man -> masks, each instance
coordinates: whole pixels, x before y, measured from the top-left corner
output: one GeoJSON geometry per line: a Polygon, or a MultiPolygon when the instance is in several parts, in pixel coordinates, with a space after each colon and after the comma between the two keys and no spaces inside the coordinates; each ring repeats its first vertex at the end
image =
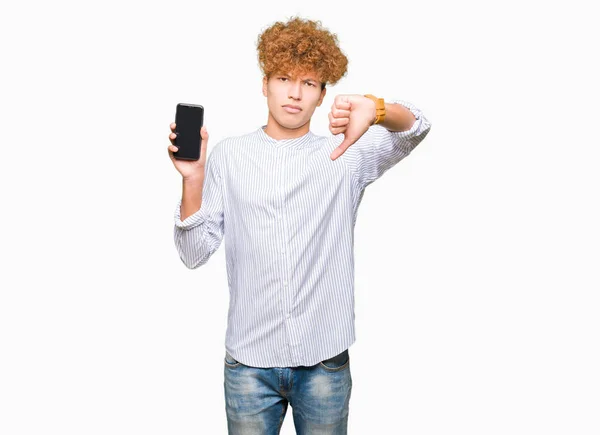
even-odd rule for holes
{"type": "Polygon", "coordinates": [[[173,158],[175,124],[171,124],[169,155],[183,178],[183,196],[176,208],[174,238],[181,259],[189,269],[205,264],[224,238],[230,299],[225,345],[224,384],[229,434],[278,434],[290,403],[297,434],[346,434],[352,384],[348,348],[354,341],[354,279],[353,234],[357,211],[366,187],[408,154],[427,134],[431,125],[418,108],[404,101],[388,102],[369,95],[336,95],[329,116],[331,137],[321,137],[310,132],[311,117],[326,95],[326,84],[335,84],[347,71],[347,59],[337,45],[337,37],[313,21],[295,18],[273,24],[258,37],[258,58],[264,76],[262,88],[268,107],[268,124],[248,134],[221,140],[206,159],[208,134],[204,126],[201,131],[201,160],[194,162],[177,160],[173,158]]]}

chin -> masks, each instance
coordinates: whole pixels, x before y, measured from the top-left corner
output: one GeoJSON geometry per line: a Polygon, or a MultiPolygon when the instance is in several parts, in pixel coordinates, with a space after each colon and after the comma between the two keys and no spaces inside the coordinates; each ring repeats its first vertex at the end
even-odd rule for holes
{"type": "Polygon", "coordinates": [[[298,129],[305,125],[307,123],[305,122],[299,122],[301,123],[296,123],[285,125],[286,128],[291,129],[298,129]]]}
{"type": "Polygon", "coordinates": [[[278,122],[283,128],[294,130],[300,128],[306,124],[309,120],[297,120],[296,122],[292,122],[286,121],[282,119],[279,119],[278,122]]]}

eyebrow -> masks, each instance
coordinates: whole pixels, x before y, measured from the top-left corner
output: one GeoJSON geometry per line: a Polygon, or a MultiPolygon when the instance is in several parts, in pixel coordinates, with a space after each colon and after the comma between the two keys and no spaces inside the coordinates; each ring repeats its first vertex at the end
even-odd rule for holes
{"type": "MultiPolygon", "coordinates": [[[[302,79],[302,81],[307,82],[311,82],[318,83],[318,80],[317,80],[313,78],[305,78],[307,79],[302,79]]],[[[280,76],[289,78],[293,78],[288,74],[286,73],[281,73],[277,75],[280,76]]]]}

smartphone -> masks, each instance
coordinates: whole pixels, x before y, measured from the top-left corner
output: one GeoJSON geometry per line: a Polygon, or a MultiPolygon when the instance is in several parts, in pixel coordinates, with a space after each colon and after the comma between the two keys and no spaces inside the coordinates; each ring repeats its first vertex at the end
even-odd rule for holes
{"type": "Polygon", "coordinates": [[[178,151],[173,153],[174,157],[181,160],[200,160],[201,142],[200,130],[203,125],[204,108],[200,105],[182,103],[178,103],[176,109],[175,121],[176,125],[175,131],[176,137],[173,143],[178,147],[178,151]]]}

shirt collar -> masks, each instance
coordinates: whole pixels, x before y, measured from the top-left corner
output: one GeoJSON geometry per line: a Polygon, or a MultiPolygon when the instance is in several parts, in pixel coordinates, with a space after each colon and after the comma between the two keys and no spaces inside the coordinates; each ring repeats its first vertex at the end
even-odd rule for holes
{"type": "Polygon", "coordinates": [[[297,149],[306,148],[312,146],[316,141],[318,137],[310,131],[304,135],[296,138],[277,140],[268,135],[265,131],[266,125],[264,125],[257,129],[257,134],[260,140],[269,144],[276,148],[288,148],[297,149]]]}

